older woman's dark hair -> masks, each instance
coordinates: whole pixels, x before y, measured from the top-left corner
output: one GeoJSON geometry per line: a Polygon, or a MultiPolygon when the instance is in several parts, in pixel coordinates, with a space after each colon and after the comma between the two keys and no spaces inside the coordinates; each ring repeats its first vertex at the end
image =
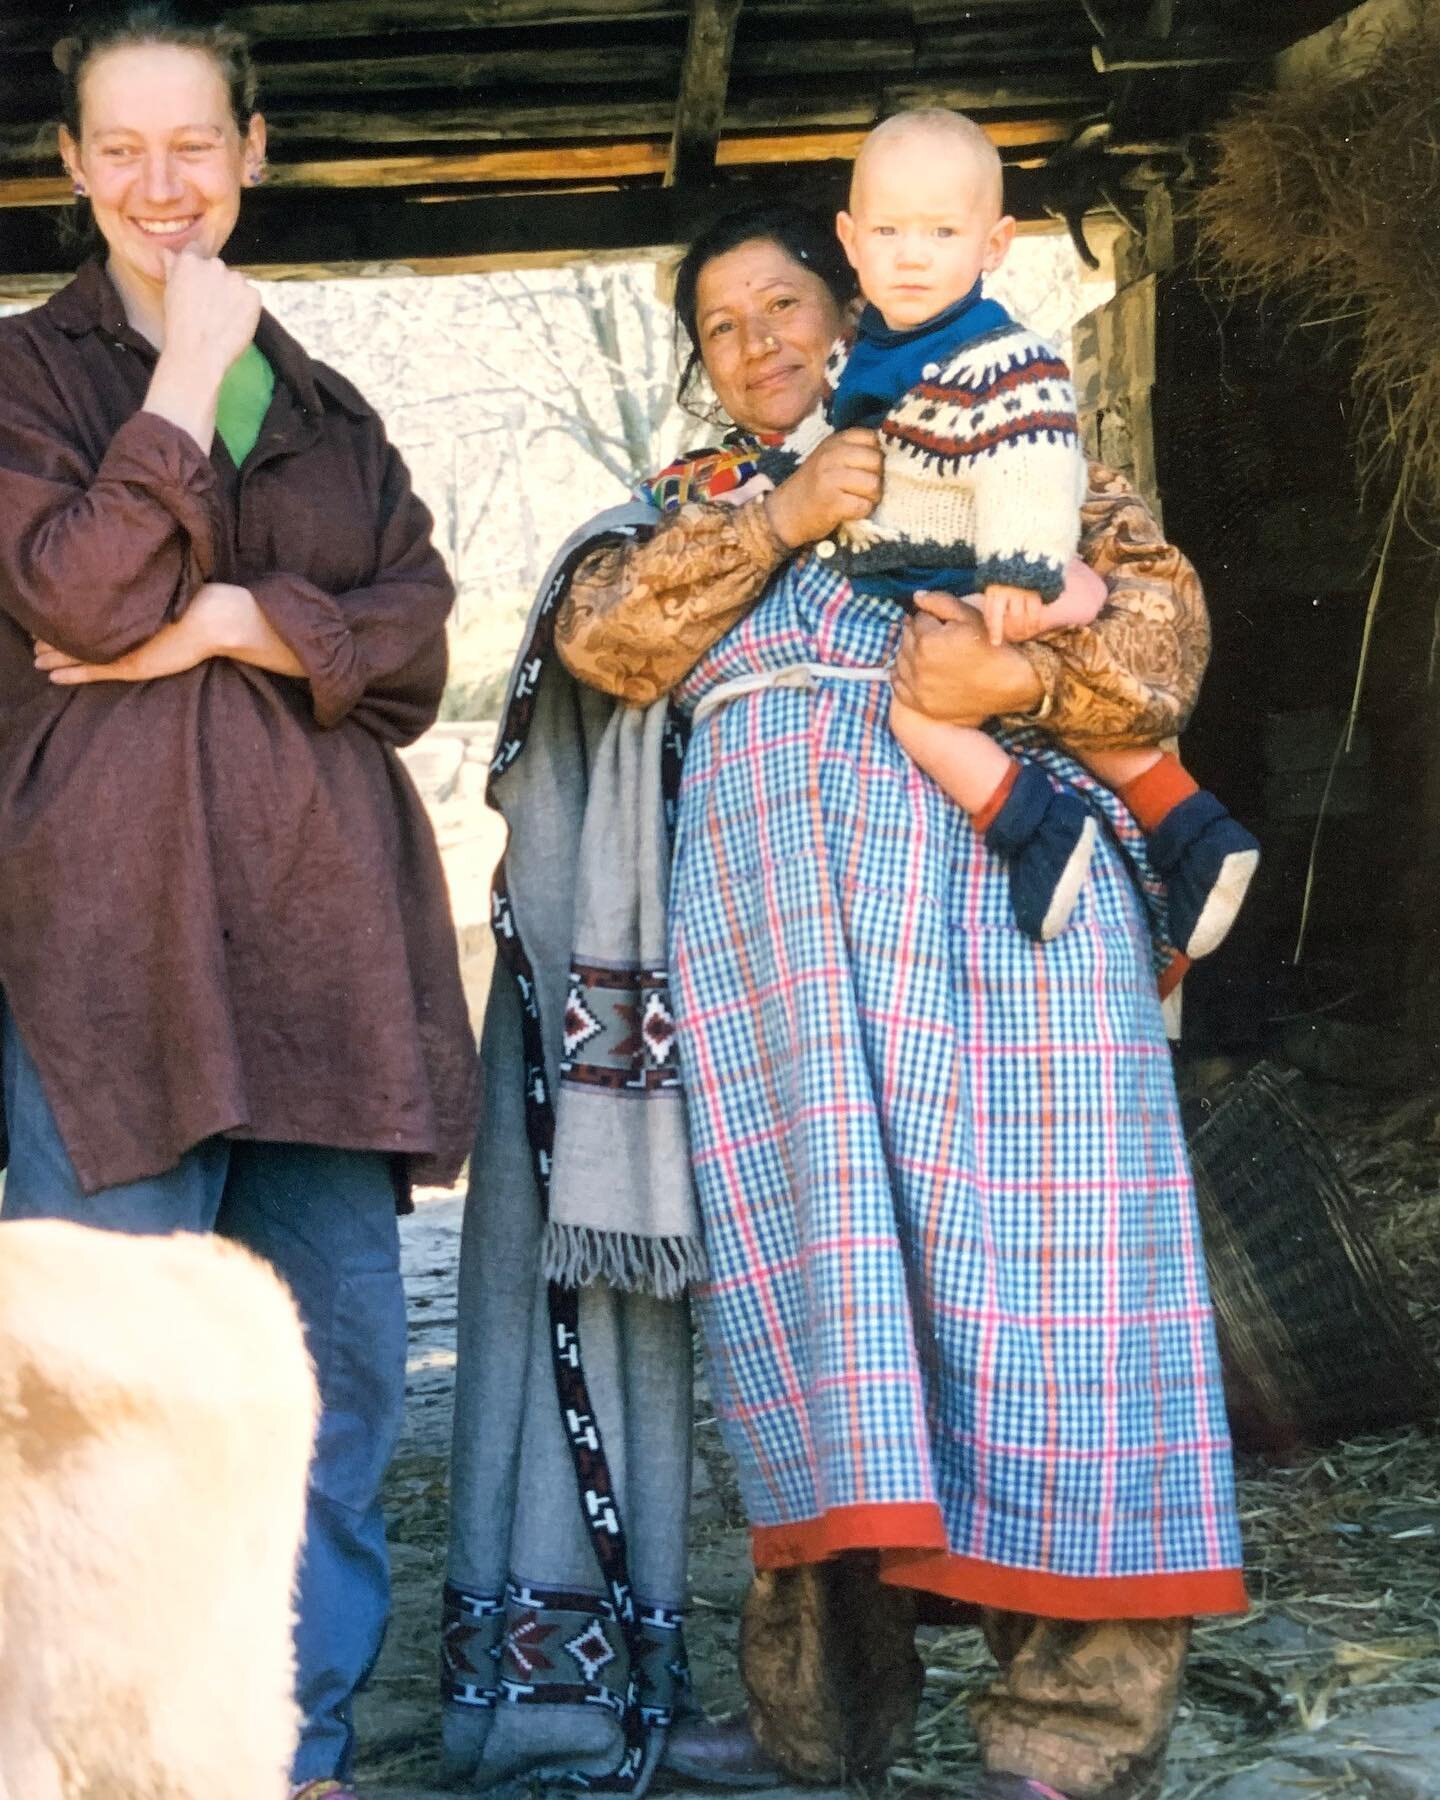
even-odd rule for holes
{"type": "MultiPolygon", "coordinates": [[[[258,82],[246,37],[216,18],[214,8],[185,8],[159,0],[97,8],[79,29],[56,42],[51,55],[61,81],[60,119],[78,143],[82,133],[83,81],[86,70],[97,57],[116,49],[155,45],[197,50],[211,58],[224,82],[237,129],[244,136],[255,110],[258,82]]],[[[101,247],[88,202],[81,198],[62,220],[67,236],[88,253],[101,247]]]]}
{"type": "Polygon", "coordinates": [[[854,274],[828,221],[804,206],[787,202],[753,203],[721,215],[694,239],[677,268],[674,293],[678,361],[681,329],[688,345],[679,385],[679,402],[686,405],[702,362],[696,313],[698,277],[709,262],[753,241],[772,241],[795,262],[825,282],[838,307],[845,308],[857,292],[854,274]]]}

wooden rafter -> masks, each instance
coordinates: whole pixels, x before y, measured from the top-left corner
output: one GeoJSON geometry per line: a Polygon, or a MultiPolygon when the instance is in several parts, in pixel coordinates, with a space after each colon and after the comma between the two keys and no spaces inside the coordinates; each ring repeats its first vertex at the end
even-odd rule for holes
{"type": "MultiPolygon", "coordinates": [[[[660,139],[652,138],[486,150],[462,155],[355,157],[275,163],[270,170],[271,187],[337,189],[548,183],[567,186],[621,181],[667,174],[673,151],[660,139]]],[[[801,165],[854,157],[865,135],[864,128],[844,127],[801,133],[736,134],[723,140],[706,174],[688,185],[700,185],[716,169],[801,165]]],[[[1067,125],[1060,119],[996,123],[988,133],[1001,151],[1042,153],[1064,141],[1067,125]]],[[[0,208],[63,205],[72,199],[69,179],[45,176],[0,180],[0,208]]]]}
{"type": "MultiPolygon", "coordinates": [[[[226,20],[257,44],[278,40],[398,35],[426,31],[552,27],[637,21],[684,20],[689,0],[429,0],[421,7],[413,0],[252,0],[224,7],[226,20]]],[[[64,0],[8,0],[0,17],[0,46],[46,51],[63,30],[64,0]]],[[[762,13],[801,20],[847,13],[872,15],[880,4],[897,13],[913,10],[906,0],[751,0],[762,13]]],[[[976,9],[1054,6],[1054,0],[969,0],[976,9]]],[[[953,0],[942,0],[938,11],[953,10],[953,0]]]]}
{"type": "MultiPolygon", "coordinates": [[[[591,106],[601,115],[627,105],[665,105],[667,130],[673,122],[685,58],[683,38],[673,25],[653,31],[621,19],[612,30],[448,32],[356,40],[305,38],[260,46],[261,102],[278,124],[292,111],[350,111],[360,126],[370,109],[393,116],[449,110],[467,116],[473,136],[485,138],[490,113],[503,117],[517,106],[575,113],[591,106]]],[[[844,89],[878,98],[877,88],[918,81],[946,84],[967,94],[973,107],[995,112],[988,95],[1016,90],[1021,105],[1030,86],[1081,105],[1098,95],[1087,57],[1089,40],[1074,19],[1021,18],[1004,26],[963,15],[917,36],[877,10],[856,14],[846,29],[788,29],[790,22],[751,14],[747,0],[732,60],[727,111],[789,99],[809,110],[844,89]]],[[[0,55],[0,118],[8,129],[40,128],[56,101],[47,57],[4,53],[0,55]]]]}
{"type": "Polygon", "coordinates": [[[741,0],[691,0],[691,10],[670,149],[664,181],[667,188],[706,180],[714,170],[723,120],[741,0]]]}
{"type": "MultiPolygon", "coordinates": [[[[1344,9],[1342,0],[900,0],[226,0],[225,17],[252,36],[271,133],[273,180],[246,208],[259,266],[481,266],[497,259],[612,252],[688,236],[696,223],[681,207],[728,193],[804,191],[852,156],[860,135],[884,115],[913,106],[942,105],[977,116],[1006,152],[1021,217],[1043,211],[1031,164],[1103,126],[1109,147],[1178,140],[1205,128],[1241,78],[1255,42],[1273,50],[1344,9]],[[1107,27],[1097,73],[1091,19],[1107,27]]],[[[57,99],[49,46],[76,8],[69,0],[0,0],[0,270],[44,279],[65,264],[48,209],[68,200],[48,120],[57,99]]]]}
{"type": "MultiPolygon", "coordinates": [[[[467,154],[502,145],[666,137],[672,126],[674,103],[660,96],[620,100],[507,96],[478,109],[472,103],[452,102],[396,109],[392,101],[376,99],[371,110],[347,110],[341,100],[267,106],[273,160],[342,160],[374,154],[408,154],[406,146],[424,146],[413,154],[440,155],[444,145],[464,146],[467,154]]],[[[996,88],[943,75],[928,81],[884,84],[854,82],[767,88],[762,95],[732,95],[724,117],[727,137],[790,131],[799,136],[828,128],[868,128],[880,113],[921,105],[947,106],[972,114],[1001,134],[1040,126],[1066,130],[1093,101],[1079,101],[1062,81],[1017,77],[996,88]]],[[[0,118],[0,173],[36,173],[59,166],[52,133],[0,118]]]]}
{"type": "MultiPolygon", "coordinates": [[[[229,252],[238,265],[262,274],[377,273],[399,265],[422,273],[462,272],[660,249],[688,241],[708,217],[731,205],[783,196],[805,200],[830,213],[844,200],[849,162],[810,165],[800,180],[793,169],[770,168],[696,189],[649,187],[602,191],[493,193],[446,199],[415,199],[396,189],[265,193],[252,196],[229,252]]],[[[10,213],[0,238],[0,297],[35,279],[54,281],[73,262],[59,242],[53,213],[34,208],[10,213]]],[[[1043,215],[1033,173],[1014,171],[1010,207],[1033,219],[1043,215]]]]}
{"type": "Polygon", "coordinates": [[[1108,75],[1207,68],[1239,67],[1260,62],[1276,54],[1277,42],[1234,35],[1175,38],[1119,39],[1113,36],[1094,46],[1092,53],[1096,71],[1108,75]]]}

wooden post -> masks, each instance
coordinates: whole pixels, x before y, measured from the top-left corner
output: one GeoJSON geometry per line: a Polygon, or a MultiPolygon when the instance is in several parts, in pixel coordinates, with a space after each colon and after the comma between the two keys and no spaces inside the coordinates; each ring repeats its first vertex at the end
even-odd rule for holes
{"type": "Polygon", "coordinates": [[[690,20],[665,186],[681,186],[708,181],[713,174],[724,113],[735,34],[741,0],[691,0],[690,20]]]}
{"type": "Polygon", "coordinates": [[[1081,319],[1074,332],[1076,388],[1087,454],[1131,479],[1158,511],[1159,505],[1155,466],[1152,397],[1156,364],[1156,278],[1152,272],[1117,290],[1114,300],[1081,319]]]}
{"type": "Polygon", "coordinates": [[[1114,251],[1116,291],[1113,301],[1080,319],[1074,333],[1074,369],[1077,397],[1087,453],[1132,480],[1159,514],[1162,500],[1158,478],[1152,401],[1157,369],[1157,279],[1174,264],[1172,208],[1168,191],[1156,187],[1147,196],[1144,230],[1122,234],[1114,251]]]}

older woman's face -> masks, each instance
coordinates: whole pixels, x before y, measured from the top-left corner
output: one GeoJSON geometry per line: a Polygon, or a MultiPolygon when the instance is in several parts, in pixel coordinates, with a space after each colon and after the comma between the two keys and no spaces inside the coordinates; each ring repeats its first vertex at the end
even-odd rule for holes
{"type": "Polygon", "coordinates": [[[696,318],[699,346],[705,369],[721,405],[738,426],[755,432],[787,432],[820,401],[826,358],[844,323],[841,312],[824,281],[793,259],[778,243],[759,238],[711,259],[701,270],[696,287],[696,318]]]}
{"type": "Polygon", "coordinates": [[[69,170],[88,192],[97,226],[108,245],[112,274],[153,285],[164,281],[162,250],[176,251],[193,246],[206,255],[218,255],[237,222],[242,186],[264,158],[264,125],[257,115],[243,136],[236,125],[222,73],[213,59],[202,51],[170,45],[134,45],[105,52],[88,65],[81,80],[81,140],[61,133],[61,148],[69,170]]]}

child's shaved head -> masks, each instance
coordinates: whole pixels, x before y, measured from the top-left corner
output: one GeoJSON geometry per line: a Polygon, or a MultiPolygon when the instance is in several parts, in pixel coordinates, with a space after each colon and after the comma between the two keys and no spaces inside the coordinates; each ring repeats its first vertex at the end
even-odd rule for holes
{"type": "Polygon", "coordinates": [[[939,155],[965,160],[976,188],[983,193],[985,207],[998,219],[1003,212],[1003,167],[998,153],[981,126],[965,115],[947,109],[933,108],[898,113],[883,121],[865,138],[852,169],[851,208],[855,209],[857,193],[867,169],[894,150],[915,148],[921,139],[939,155]]]}
{"type": "Polygon", "coordinates": [[[1004,260],[1015,230],[1015,220],[1003,214],[1003,165],[984,131],[971,119],[949,110],[927,109],[897,114],[880,124],[865,140],[853,167],[849,208],[837,216],[837,230],[864,293],[892,329],[911,329],[958,301],[1004,260]]]}

